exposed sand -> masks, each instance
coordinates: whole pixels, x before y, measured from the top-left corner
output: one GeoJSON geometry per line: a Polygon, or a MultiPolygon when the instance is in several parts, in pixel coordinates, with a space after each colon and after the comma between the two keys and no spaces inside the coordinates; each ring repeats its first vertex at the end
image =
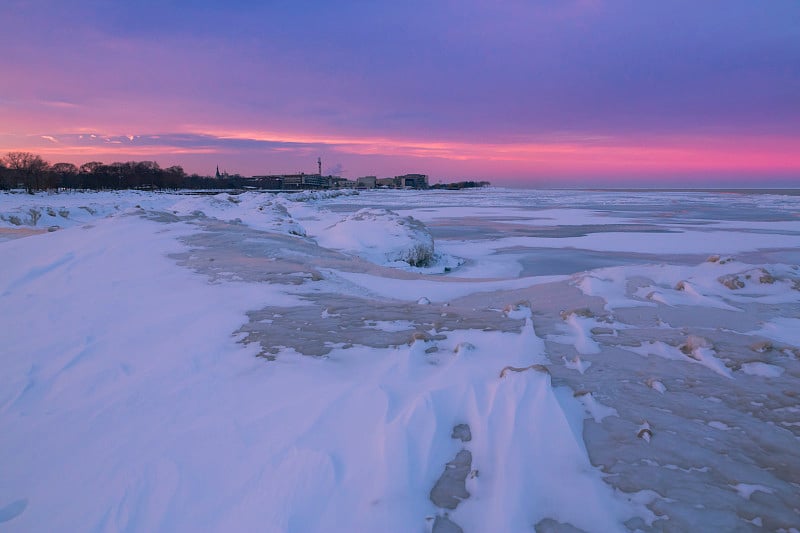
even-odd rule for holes
{"type": "Polygon", "coordinates": [[[47,232],[49,230],[42,228],[37,228],[23,227],[16,229],[12,228],[0,227],[0,242],[13,239],[26,237],[47,232]]]}

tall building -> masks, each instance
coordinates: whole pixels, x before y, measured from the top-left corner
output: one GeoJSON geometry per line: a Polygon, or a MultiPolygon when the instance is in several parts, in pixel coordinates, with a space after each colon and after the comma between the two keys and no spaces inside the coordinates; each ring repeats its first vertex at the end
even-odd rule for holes
{"type": "Polygon", "coordinates": [[[395,186],[401,188],[409,188],[424,189],[428,188],[428,176],[423,174],[407,174],[395,177],[395,186]]]}

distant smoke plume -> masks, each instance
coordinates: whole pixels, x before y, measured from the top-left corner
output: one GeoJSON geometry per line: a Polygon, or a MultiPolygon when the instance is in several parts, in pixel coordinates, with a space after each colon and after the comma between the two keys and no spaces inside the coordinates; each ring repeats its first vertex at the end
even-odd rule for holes
{"type": "Polygon", "coordinates": [[[327,167],[324,174],[332,176],[341,176],[344,171],[344,167],[340,162],[331,167],[327,167]]]}

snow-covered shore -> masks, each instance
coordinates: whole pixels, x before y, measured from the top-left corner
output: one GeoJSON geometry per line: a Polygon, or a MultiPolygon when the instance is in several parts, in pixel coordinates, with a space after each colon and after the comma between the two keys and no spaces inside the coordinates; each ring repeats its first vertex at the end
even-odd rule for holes
{"type": "Polygon", "coordinates": [[[0,323],[0,456],[4,457],[0,499],[0,526],[10,531],[75,530],[458,531],[551,531],[756,530],[791,531],[800,524],[800,410],[797,399],[800,359],[800,212],[786,196],[761,194],[548,192],[491,190],[450,192],[376,191],[354,195],[312,194],[183,195],[128,192],[46,195],[0,194],[0,323]]]}

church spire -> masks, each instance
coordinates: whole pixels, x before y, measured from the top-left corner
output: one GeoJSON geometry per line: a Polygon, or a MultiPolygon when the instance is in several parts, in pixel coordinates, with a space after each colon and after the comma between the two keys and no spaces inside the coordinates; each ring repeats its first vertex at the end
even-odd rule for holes
{"type": "Polygon", "coordinates": [[[216,168],[216,172],[215,176],[217,179],[221,178],[221,175],[219,170],[219,166],[217,164],[216,168]]]}

